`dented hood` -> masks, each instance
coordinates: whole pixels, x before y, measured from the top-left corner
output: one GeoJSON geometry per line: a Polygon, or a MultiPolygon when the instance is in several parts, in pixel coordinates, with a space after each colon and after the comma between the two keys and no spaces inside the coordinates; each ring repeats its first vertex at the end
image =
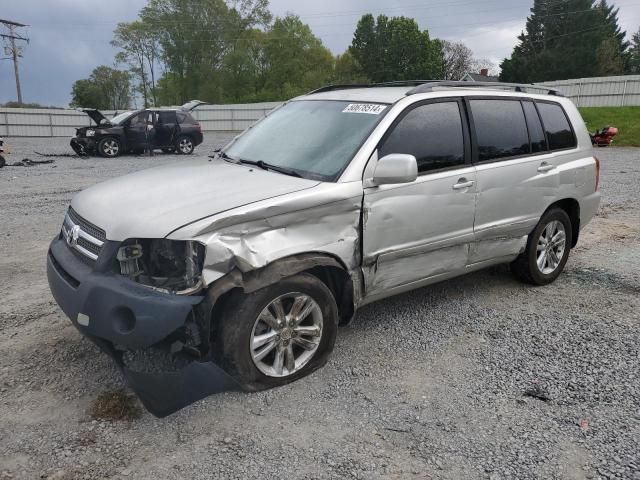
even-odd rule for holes
{"type": "Polygon", "coordinates": [[[185,162],[180,162],[134,173],[93,186],[75,196],[72,202],[73,209],[88,221],[105,230],[107,239],[120,241],[130,238],[162,238],[179,228],[201,219],[256,202],[315,187],[319,182],[229,163],[222,160],[211,160],[198,159],[185,162]]]}

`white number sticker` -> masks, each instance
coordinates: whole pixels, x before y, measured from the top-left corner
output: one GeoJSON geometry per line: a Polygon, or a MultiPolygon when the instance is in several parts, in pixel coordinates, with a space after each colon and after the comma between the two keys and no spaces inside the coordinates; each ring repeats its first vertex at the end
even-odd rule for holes
{"type": "Polygon", "coordinates": [[[374,104],[349,104],[343,111],[343,113],[357,113],[378,115],[384,111],[387,108],[386,105],[374,104]]]}

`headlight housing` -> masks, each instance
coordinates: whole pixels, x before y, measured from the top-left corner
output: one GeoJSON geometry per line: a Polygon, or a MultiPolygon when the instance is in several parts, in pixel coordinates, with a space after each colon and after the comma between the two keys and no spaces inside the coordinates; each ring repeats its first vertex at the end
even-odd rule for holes
{"type": "Polygon", "coordinates": [[[129,239],[122,244],[117,253],[117,268],[121,274],[138,283],[163,292],[178,295],[190,295],[196,293],[203,289],[202,271],[205,253],[205,248],[203,244],[193,241],[182,241],[162,239],[129,239]]]}
{"type": "Polygon", "coordinates": [[[95,136],[96,131],[94,130],[87,130],[86,132],[86,136],[88,137],[92,137],[95,136]]]}

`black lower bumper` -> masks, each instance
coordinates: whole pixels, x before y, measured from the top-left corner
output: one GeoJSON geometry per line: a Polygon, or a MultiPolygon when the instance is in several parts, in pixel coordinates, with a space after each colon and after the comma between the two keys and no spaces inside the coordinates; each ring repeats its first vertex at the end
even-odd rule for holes
{"type": "Polygon", "coordinates": [[[47,275],[50,288],[55,300],[77,329],[112,357],[121,369],[128,384],[151,413],[160,417],[168,415],[206,396],[223,391],[238,389],[237,383],[221,368],[211,361],[193,361],[180,370],[162,373],[141,373],[127,368],[122,359],[122,351],[153,347],[184,325],[203,301],[204,297],[171,295],[154,291],[129,280],[113,272],[110,267],[117,248],[116,242],[107,242],[94,266],[81,260],[59,236],[51,244],[47,261],[47,275]]]}
{"type": "Polygon", "coordinates": [[[70,145],[77,154],[81,156],[85,156],[95,152],[96,150],[96,142],[92,139],[79,137],[75,137],[70,140],[70,145]]]}

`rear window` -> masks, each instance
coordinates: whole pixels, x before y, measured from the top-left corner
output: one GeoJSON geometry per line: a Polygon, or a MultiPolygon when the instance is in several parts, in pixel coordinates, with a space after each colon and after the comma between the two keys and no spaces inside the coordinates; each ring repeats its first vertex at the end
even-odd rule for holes
{"type": "Polygon", "coordinates": [[[550,150],[558,150],[576,147],[577,143],[576,139],[564,109],[559,104],[551,103],[536,102],[547,136],[550,150]]]}
{"type": "Polygon", "coordinates": [[[416,157],[420,173],[441,169],[463,164],[465,160],[464,155],[464,138],[460,108],[458,102],[443,102],[423,105],[413,109],[403,117],[385,141],[379,152],[380,157],[395,153],[410,154],[416,157]]]}
{"type": "Polygon", "coordinates": [[[471,108],[477,139],[479,162],[530,154],[529,138],[524,113],[520,101],[510,100],[470,100],[471,108]]]}
{"type": "Polygon", "coordinates": [[[188,113],[184,112],[177,112],[178,123],[183,124],[195,124],[197,123],[195,119],[188,113]]]}

